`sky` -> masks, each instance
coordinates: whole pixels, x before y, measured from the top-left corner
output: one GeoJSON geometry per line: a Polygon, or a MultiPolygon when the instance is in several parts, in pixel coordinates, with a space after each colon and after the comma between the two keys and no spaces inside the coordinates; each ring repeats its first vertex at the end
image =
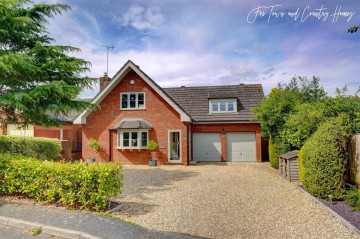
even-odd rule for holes
{"type": "MultiPolygon", "coordinates": [[[[88,76],[99,78],[106,72],[107,50],[104,46],[115,46],[109,53],[109,74],[110,78],[130,59],[162,87],[198,86],[209,85],[262,84],[266,94],[280,83],[286,83],[296,76],[308,77],[310,79],[314,76],[319,77],[321,86],[332,96],[336,89],[348,85],[349,93],[354,94],[360,86],[359,72],[360,48],[360,33],[352,34],[346,33],[349,27],[360,24],[360,2],[353,0],[306,0],[300,1],[290,0],[131,0],[49,0],[45,3],[64,3],[70,5],[72,10],[57,16],[49,22],[47,29],[58,44],[75,46],[82,50],[76,56],[91,62],[92,66],[88,76]]],[[[97,85],[91,90],[85,90],[81,97],[93,97],[98,91],[97,85]]]]}

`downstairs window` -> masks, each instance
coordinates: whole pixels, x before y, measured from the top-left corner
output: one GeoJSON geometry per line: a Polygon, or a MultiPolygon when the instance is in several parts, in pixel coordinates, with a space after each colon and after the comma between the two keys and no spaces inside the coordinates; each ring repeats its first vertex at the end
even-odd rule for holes
{"type": "Polygon", "coordinates": [[[127,129],[122,129],[117,131],[117,147],[121,149],[146,149],[147,144],[148,140],[148,130],[127,129]]]}

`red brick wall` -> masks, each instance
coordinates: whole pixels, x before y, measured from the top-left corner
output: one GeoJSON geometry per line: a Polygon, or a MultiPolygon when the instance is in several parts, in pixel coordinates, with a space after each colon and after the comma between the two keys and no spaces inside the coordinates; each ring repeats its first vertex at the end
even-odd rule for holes
{"type": "Polygon", "coordinates": [[[40,137],[55,138],[60,139],[60,129],[62,128],[63,130],[63,139],[65,140],[69,140],[73,141],[78,140],[76,141],[81,141],[81,130],[82,126],[80,125],[68,124],[64,124],[63,126],[59,128],[52,127],[48,128],[43,126],[40,126],[36,125],[34,129],[34,136],[36,137],[40,137]]]}
{"type": "Polygon", "coordinates": [[[256,123],[246,123],[242,124],[195,124],[191,125],[191,129],[192,133],[211,133],[209,132],[217,133],[215,132],[221,133],[221,138],[220,136],[221,144],[221,161],[225,162],[226,160],[226,132],[255,132],[256,134],[256,161],[258,162],[262,162],[262,152],[261,141],[262,141],[261,137],[260,124],[256,123]]]}
{"type": "Polygon", "coordinates": [[[124,118],[142,118],[151,124],[154,128],[149,130],[149,140],[154,140],[158,143],[160,147],[165,147],[165,149],[157,149],[158,162],[164,164],[168,163],[168,130],[181,130],[182,156],[182,163],[187,165],[188,159],[187,124],[180,121],[180,115],[145,82],[134,72],[134,71],[130,71],[121,81],[103,100],[100,104],[101,109],[93,112],[87,117],[87,124],[82,126],[83,132],[82,140],[83,144],[83,158],[91,157],[92,150],[87,145],[89,138],[99,139],[102,144],[102,148],[96,154],[96,160],[101,161],[108,161],[110,155],[112,160],[125,163],[134,164],[147,164],[151,158],[151,154],[148,150],[144,149],[139,150],[135,149],[131,151],[128,149],[116,149],[117,141],[117,131],[112,131],[110,137],[110,130],[116,124],[124,118]],[[120,110],[120,92],[145,92],[145,105],[146,109],[136,110],[120,110]],[[111,156],[109,149],[109,136],[112,140],[111,151],[111,156]],[[135,82],[132,86],[129,80],[134,80],[135,82]]]}
{"type": "Polygon", "coordinates": [[[60,139],[60,129],[47,130],[37,129],[35,127],[34,132],[34,137],[40,137],[53,138],[60,139]]]}

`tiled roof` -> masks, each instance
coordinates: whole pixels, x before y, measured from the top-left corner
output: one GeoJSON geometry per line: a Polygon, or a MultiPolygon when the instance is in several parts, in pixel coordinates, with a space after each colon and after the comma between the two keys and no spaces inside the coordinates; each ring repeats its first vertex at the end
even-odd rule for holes
{"type": "Polygon", "coordinates": [[[260,104],[264,96],[263,90],[261,84],[248,84],[246,85],[243,84],[239,85],[217,86],[189,87],[167,88],[162,89],[196,122],[230,122],[249,121],[253,119],[254,115],[251,111],[252,108],[260,104]],[[214,99],[225,98],[237,98],[237,113],[217,113],[209,114],[209,99],[214,99]]]}
{"type": "Polygon", "coordinates": [[[149,129],[153,128],[151,124],[147,122],[143,119],[135,118],[124,118],[124,119],[117,123],[113,128],[114,129],[149,129]]]}

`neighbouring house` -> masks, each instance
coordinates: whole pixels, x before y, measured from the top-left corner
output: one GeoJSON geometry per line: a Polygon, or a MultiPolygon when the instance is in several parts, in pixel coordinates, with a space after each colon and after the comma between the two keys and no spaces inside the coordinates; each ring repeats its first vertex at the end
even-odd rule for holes
{"type": "Polygon", "coordinates": [[[96,154],[96,160],[105,162],[114,161],[133,164],[147,164],[151,157],[151,153],[146,148],[147,142],[152,139],[158,143],[157,158],[158,162],[163,164],[172,163],[181,163],[187,166],[190,161],[247,162],[262,162],[262,141],[259,122],[252,121],[253,116],[251,109],[260,103],[264,96],[262,86],[258,84],[191,87],[162,88],[157,84],[136,65],[132,61],[128,61],[115,75],[111,80],[106,76],[100,78],[100,91],[91,102],[100,105],[100,109],[92,111],[86,110],[81,113],[74,119],[73,124],[82,125],[82,155],[84,159],[90,157],[92,152],[87,144],[90,138],[98,139],[103,146],[96,154]]]}
{"type": "Polygon", "coordinates": [[[71,112],[69,115],[65,116],[60,115],[55,118],[63,125],[59,127],[48,127],[37,125],[30,124],[25,127],[22,127],[16,124],[2,123],[0,126],[0,135],[6,134],[12,136],[27,136],[38,137],[55,138],[60,140],[62,144],[62,155],[69,159],[77,159],[81,158],[81,150],[82,142],[81,144],[82,129],[81,125],[74,125],[72,122],[74,119],[80,112],[71,112]]]}

